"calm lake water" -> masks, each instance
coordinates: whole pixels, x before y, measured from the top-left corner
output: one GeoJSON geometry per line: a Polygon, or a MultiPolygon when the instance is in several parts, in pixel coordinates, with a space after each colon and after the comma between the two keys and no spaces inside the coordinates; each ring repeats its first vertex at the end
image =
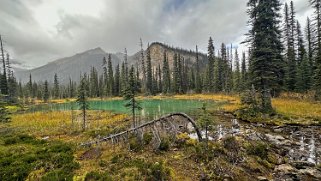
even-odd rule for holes
{"type": "MultiPolygon", "coordinates": [[[[209,107],[216,106],[214,102],[207,101],[189,100],[165,99],[146,99],[139,101],[142,108],[143,109],[136,112],[143,117],[153,118],[161,116],[169,113],[178,112],[183,112],[194,115],[193,114],[199,111],[205,101],[209,107]]],[[[130,114],[130,110],[124,106],[127,102],[123,100],[108,100],[104,101],[89,101],[89,110],[104,110],[111,111],[117,113],[125,113],[130,114]]],[[[29,109],[30,112],[47,111],[53,110],[54,111],[61,110],[65,110],[78,109],[78,106],[76,102],[68,102],[70,103],[54,104],[40,105],[34,106],[29,109]]]]}

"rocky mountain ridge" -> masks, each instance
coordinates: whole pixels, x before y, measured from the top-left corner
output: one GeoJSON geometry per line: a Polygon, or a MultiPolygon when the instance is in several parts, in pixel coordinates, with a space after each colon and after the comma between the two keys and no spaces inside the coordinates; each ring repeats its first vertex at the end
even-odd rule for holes
{"type": "MultiPolygon", "coordinates": [[[[69,82],[69,78],[75,81],[79,81],[80,75],[84,73],[89,73],[92,67],[96,68],[99,74],[101,74],[103,70],[102,63],[104,57],[108,58],[108,54],[102,48],[98,47],[81,53],[76,54],[72,56],[59,59],[51,62],[45,65],[29,70],[16,69],[15,74],[19,82],[26,83],[29,79],[30,73],[34,82],[43,82],[47,79],[51,84],[53,81],[53,77],[56,72],[61,84],[65,84],[69,82]]],[[[153,68],[159,65],[163,66],[162,65],[164,54],[165,51],[171,68],[172,67],[175,53],[179,53],[184,59],[189,68],[194,68],[196,61],[196,52],[181,49],[172,47],[158,42],[151,43],[149,47],[153,68]]],[[[129,66],[134,65],[140,67],[141,63],[141,52],[139,51],[133,55],[128,56],[128,62],[129,66]]],[[[124,60],[124,53],[111,53],[112,64],[115,68],[117,64],[121,64],[124,60]]],[[[201,67],[204,67],[207,61],[206,55],[199,53],[199,63],[201,67]]],[[[146,60],[146,49],[144,52],[145,62],[146,60]]]]}

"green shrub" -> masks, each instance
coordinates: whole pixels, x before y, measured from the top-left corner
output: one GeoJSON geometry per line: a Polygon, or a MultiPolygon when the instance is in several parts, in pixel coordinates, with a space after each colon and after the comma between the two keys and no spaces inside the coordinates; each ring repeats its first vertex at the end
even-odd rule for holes
{"type": "Polygon", "coordinates": [[[223,139],[223,144],[224,148],[225,148],[230,151],[237,152],[239,151],[240,147],[240,146],[235,137],[231,136],[227,137],[223,139]]]}
{"type": "Polygon", "coordinates": [[[146,145],[148,145],[152,140],[153,136],[154,135],[150,133],[145,133],[147,134],[144,134],[143,138],[145,146],[146,145]]]}
{"type": "Polygon", "coordinates": [[[268,145],[266,143],[262,142],[254,142],[256,143],[251,143],[246,146],[246,150],[248,154],[258,156],[263,159],[267,159],[268,155],[268,145]]]}
{"type": "Polygon", "coordinates": [[[99,162],[98,163],[100,167],[107,167],[108,165],[108,163],[104,160],[99,160],[99,162]]]}
{"type": "Polygon", "coordinates": [[[111,158],[111,163],[117,163],[125,156],[122,154],[117,154],[111,158]]]}
{"type": "Polygon", "coordinates": [[[4,140],[4,144],[6,145],[10,145],[20,143],[38,144],[44,143],[41,141],[37,140],[32,137],[28,135],[22,134],[18,134],[20,135],[10,135],[5,137],[4,140]]]}
{"type": "Polygon", "coordinates": [[[145,179],[148,180],[152,181],[157,180],[170,180],[170,169],[164,166],[163,162],[155,162],[155,163],[151,165],[150,170],[151,170],[149,176],[145,179]]]}
{"type": "Polygon", "coordinates": [[[142,150],[143,149],[143,145],[142,145],[141,141],[137,140],[139,139],[135,137],[133,139],[132,137],[129,141],[129,144],[130,150],[137,152],[142,150]]]}
{"type": "Polygon", "coordinates": [[[162,138],[160,145],[158,149],[161,151],[168,151],[170,147],[170,139],[166,137],[164,138],[162,138]]]}
{"type": "Polygon", "coordinates": [[[9,134],[2,137],[4,145],[10,147],[10,148],[0,154],[0,181],[25,180],[29,174],[33,171],[42,169],[46,171],[43,176],[41,180],[72,180],[73,175],[73,171],[79,167],[78,163],[74,161],[73,151],[70,145],[60,142],[47,142],[42,140],[38,140],[33,137],[26,135],[15,135],[9,134]]]}
{"type": "Polygon", "coordinates": [[[87,173],[85,177],[85,181],[110,181],[113,179],[106,173],[101,173],[94,171],[87,173]]]}
{"type": "Polygon", "coordinates": [[[42,180],[43,181],[72,181],[73,178],[73,174],[71,173],[69,173],[64,170],[52,170],[54,171],[50,171],[47,173],[41,178],[42,180]]]}

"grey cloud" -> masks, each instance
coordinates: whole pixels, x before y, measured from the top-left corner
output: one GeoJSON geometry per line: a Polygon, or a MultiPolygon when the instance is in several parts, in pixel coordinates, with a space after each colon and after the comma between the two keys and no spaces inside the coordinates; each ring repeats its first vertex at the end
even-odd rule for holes
{"type": "MultiPolygon", "coordinates": [[[[107,52],[118,52],[123,51],[126,46],[130,54],[134,53],[139,50],[139,38],[142,38],[146,47],[147,42],[158,41],[189,49],[194,49],[197,43],[202,51],[206,51],[207,43],[209,36],[213,36],[216,46],[219,46],[221,42],[230,43],[238,43],[246,32],[246,23],[247,19],[246,10],[246,4],[247,0],[199,0],[195,1],[181,0],[142,0],[138,1],[134,0],[116,0],[102,1],[104,5],[101,11],[98,16],[92,16],[81,14],[73,14],[56,10],[59,15],[59,22],[55,25],[56,31],[49,33],[42,29],[34,17],[32,8],[47,1],[39,0],[32,0],[28,1],[16,0],[0,0],[0,34],[4,34],[7,44],[13,51],[14,58],[23,60],[33,65],[40,65],[58,58],[66,56],[70,56],[76,53],[100,46],[107,52]]],[[[297,8],[299,17],[307,11],[305,0],[296,0],[295,5],[297,8]]]]}

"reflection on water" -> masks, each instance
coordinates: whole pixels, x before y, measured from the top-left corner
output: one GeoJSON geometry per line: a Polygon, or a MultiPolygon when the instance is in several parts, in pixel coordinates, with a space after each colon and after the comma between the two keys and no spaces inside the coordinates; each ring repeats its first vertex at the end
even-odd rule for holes
{"type": "MultiPolygon", "coordinates": [[[[161,99],[163,100],[155,99],[148,99],[144,100],[139,100],[142,110],[136,112],[142,117],[148,119],[153,119],[158,118],[163,115],[175,112],[184,112],[190,114],[188,115],[193,115],[195,111],[199,110],[202,106],[204,101],[192,100],[187,100],[161,99]]],[[[117,113],[125,113],[130,114],[130,110],[123,106],[128,101],[120,100],[110,100],[106,101],[89,101],[89,110],[106,110],[111,111],[117,113]]],[[[64,111],[71,110],[73,106],[75,110],[79,107],[76,102],[68,102],[70,103],[57,104],[37,105],[33,106],[28,110],[29,112],[46,111],[55,111],[60,110],[64,111]]],[[[209,106],[215,106],[215,102],[208,102],[209,106]]]]}
{"type": "Polygon", "coordinates": [[[315,164],[316,162],[316,158],[315,151],[316,153],[315,148],[315,140],[313,134],[312,137],[310,141],[310,144],[308,145],[309,149],[309,156],[307,160],[308,161],[315,164]]]}
{"type": "Polygon", "coordinates": [[[321,152],[320,147],[321,143],[320,140],[315,138],[314,130],[319,128],[302,128],[302,130],[294,132],[291,132],[290,140],[291,144],[291,149],[289,153],[290,158],[291,160],[302,161],[306,161],[315,164],[320,164],[320,160],[319,160],[321,152]]]}
{"type": "Polygon", "coordinates": [[[300,141],[300,151],[304,151],[305,149],[304,136],[301,136],[300,141]]]}
{"type": "Polygon", "coordinates": [[[225,133],[223,131],[222,125],[218,125],[217,129],[218,129],[217,133],[219,141],[221,139],[222,139],[225,133]]]}

